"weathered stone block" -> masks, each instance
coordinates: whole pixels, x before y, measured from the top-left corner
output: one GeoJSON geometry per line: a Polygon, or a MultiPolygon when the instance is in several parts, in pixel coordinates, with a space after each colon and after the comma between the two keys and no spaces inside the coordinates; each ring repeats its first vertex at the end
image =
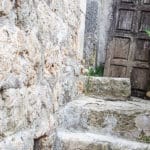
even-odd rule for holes
{"type": "Polygon", "coordinates": [[[127,102],[119,101],[114,102],[112,101],[106,101],[101,99],[97,99],[86,97],[81,97],[67,105],[65,108],[61,110],[58,116],[59,124],[60,128],[64,128],[72,130],[77,130],[94,132],[96,133],[108,135],[112,135],[137,141],[141,141],[141,136],[145,137],[149,137],[150,135],[150,102],[142,100],[126,101],[127,102]]]}
{"type": "Polygon", "coordinates": [[[104,98],[104,99],[113,100],[128,100],[131,95],[131,88],[130,79],[126,78],[116,78],[98,77],[93,77],[83,76],[85,77],[81,77],[81,79],[84,83],[85,94],[87,95],[91,95],[104,98]]]}
{"type": "Polygon", "coordinates": [[[57,1],[45,0],[0,0],[0,141],[2,141],[2,150],[23,150],[30,150],[30,144],[33,150],[33,139],[38,140],[38,144],[40,145],[40,150],[46,150],[51,146],[50,139],[51,134],[56,126],[54,123],[55,121],[54,112],[58,110],[59,107],[70,101],[73,97],[77,95],[78,91],[76,82],[80,73],[80,67],[82,55],[83,42],[85,11],[86,4],[85,0],[71,0],[67,1],[61,0],[57,1]],[[24,145],[29,147],[21,146],[17,148],[15,143],[20,141],[20,136],[18,139],[17,135],[20,131],[24,130],[28,132],[28,129],[33,132],[33,137],[31,134],[31,145],[28,141],[25,137],[24,145]],[[5,139],[7,139],[8,143],[5,144],[5,139]],[[9,143],[9,136],[10,138],[10,145],[9,143]],[[11,140],[11,138],[16,140],[11,140]]]}
{"type": "Polygon", "coordinates": [[[114,137],[101,135],[89,133],[83,132],[74,132],[62,131],[58,131],[58,133],[56,143],[56,147],[53,149],[56,150],[78,150],[76,149],[85,150],[150,150],[150,145],[141,143],[124,140],[114,137]]]}
{"type": "Polygon", "coordinates": [[[33,134],[33,138],[37,139],[38,138],[48,134],[51,136],[53,133],[55,129],[55,122],[54,118],[52,114],[52,107],[50,102],[50,98],[48,92],[47,86],[41,85],[36,85],[38,86],[33,86],[29,88],[23,87],[25,88],[17,89],[9,89],[2,91],[1,90],[0,109],[0,141],[2,141],[6,138],[21,131],[26,129],[30,129],[31,130],[33,134]]]}
{"type": "Polygon", "coordinates": [[[33,150],[34,143],[33,136],[33,132],[29,130],[25,130],[27,131],[20,132],[11,136],[10,136],[6,138],[2,141],[0,143],[0,149],[3,150],[33,150]]]}

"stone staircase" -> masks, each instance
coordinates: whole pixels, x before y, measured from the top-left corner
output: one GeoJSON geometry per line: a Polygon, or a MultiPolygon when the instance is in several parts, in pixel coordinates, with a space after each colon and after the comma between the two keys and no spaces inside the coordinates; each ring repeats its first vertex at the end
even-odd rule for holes
{"type": "Polygon", "coordinates": [[[129,79],[102,78],[87,77],[83,77],[82,80],[84,81],[85,95],[84,95],[69,103],[63,108],[59,111],[58,116],[58,123],[57,136],[55,142],[54,150],[150,150],[150,144],[146,143],[150,137],[150,102],[136,98],[130,98],[131,88],[129,79]]]}

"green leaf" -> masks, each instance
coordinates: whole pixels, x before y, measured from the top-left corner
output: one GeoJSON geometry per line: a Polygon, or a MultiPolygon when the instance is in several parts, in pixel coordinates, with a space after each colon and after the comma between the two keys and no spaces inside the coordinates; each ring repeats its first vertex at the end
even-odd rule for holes
{"type": "Polygon", "coordinates": [[[104,66],[102,65],[99,66],[94,68],[95,67],[89,67],[87,75],[90,76],[98,76],[96,77],[100,76],[103,76],[104,72],[104,66]]]}
{"type": "Polygon", "coordinates": [[[149,37],[150,35],[150,30],[145,30],[145,31],[148,35],[149,37]]]}

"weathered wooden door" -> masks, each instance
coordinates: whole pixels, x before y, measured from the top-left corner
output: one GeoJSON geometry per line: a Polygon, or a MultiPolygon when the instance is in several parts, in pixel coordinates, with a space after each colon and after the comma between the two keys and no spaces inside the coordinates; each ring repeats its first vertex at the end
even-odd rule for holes
{"type": "Polygon", "coordinates": [[[104,75],[106,76],[113,77],[129,77],[131,78],[132,86],[132,94],[135,96],[141,97],[145,96],[148,86],[150,87],[150,81],[149,83],[150,75],[150,39],[145,32],[146,29],[150,29],[150,0],[116,0],[114,6],[114,10],[113,21],[112,26],[110,32],[110,38],[108,43],[106,60],[105,67],[104,75]]]}

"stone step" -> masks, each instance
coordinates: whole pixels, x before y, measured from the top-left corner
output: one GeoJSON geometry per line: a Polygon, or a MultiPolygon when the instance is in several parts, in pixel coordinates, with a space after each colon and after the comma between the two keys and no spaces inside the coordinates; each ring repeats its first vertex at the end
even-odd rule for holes
{"type": "Polygon", "coordinates": [[[116,137],[108,136],[101,135],[92,133],[84,132],[76,132],[62,131],[58,131],[56,140],[54,150],[150,150],[150,145],[132,141],[121,139],[116,137]]]}
{"type": "Polygon", "coordinates": [[[131,95],[131,86],[130,79],[126,78],[116,78],[98,77],[94,77],[82,76],[80,79],[83,83],[84,86],[83,86],[85,94],[88,95],[92,95],[100,97],[102,97],[106,100],[128,100],[131,95]]]}
{"type": "Polygon", "coordinates": [[[123,138],[125,138],[137,141],[144,141],[145,143],[144,139],[150,140],[150,101],[147,101],[139,99],[134,99],[133,97],[133,101],[106,101],[104,100],[83,96],[79,98],[77,99],[79,100],[75,100],[66,105],[62,110],[60,110],[58,117],[58,123],[60,128],[65,128],[73,131],[77,129],[83,131],[89,131],[97,133],[106,134],[104,135],[109,134],[123,138]]]}

